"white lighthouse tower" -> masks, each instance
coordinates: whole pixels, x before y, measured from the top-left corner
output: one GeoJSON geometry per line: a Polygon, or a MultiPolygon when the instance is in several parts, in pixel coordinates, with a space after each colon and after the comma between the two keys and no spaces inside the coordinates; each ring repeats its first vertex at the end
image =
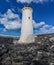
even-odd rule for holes
{"type": "Polygon", "coordinates": [[[19,38],[19,43],[34,43],[34,39],[33,28],[33,26],[32,15],[33,9],[29,6],[25,6],[22,10],[22,22],[21,33],[20,40],[19,38]]]}

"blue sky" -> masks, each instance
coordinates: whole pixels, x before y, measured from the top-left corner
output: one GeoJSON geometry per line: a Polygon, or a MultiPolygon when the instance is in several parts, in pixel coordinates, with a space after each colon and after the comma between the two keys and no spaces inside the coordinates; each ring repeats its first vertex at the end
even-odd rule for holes
{"type": "Polygon", "coordinates": [[[21,26],[22,17],[22,13],[21,10],[24,6],[29,5],[33,8],[33,23],[34,33],[35,35],[40,34],[45,34],[54,33],[54,0],[0,0],[0,35],[4,35],[15,36],[20,36],[21,26]]]}

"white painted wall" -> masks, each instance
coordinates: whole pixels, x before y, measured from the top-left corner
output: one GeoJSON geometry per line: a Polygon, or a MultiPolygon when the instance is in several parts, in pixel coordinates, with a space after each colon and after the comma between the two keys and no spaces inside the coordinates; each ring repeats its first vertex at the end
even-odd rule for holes
{"type": "Polygon", "coordinates": [[[31,7],[24,7],[22,10],[22,25],[21,30],[21,34],[20,38],[19,43],[33,43],[34,41],[33,28],[32,13],[33,11],[31,7]]]}

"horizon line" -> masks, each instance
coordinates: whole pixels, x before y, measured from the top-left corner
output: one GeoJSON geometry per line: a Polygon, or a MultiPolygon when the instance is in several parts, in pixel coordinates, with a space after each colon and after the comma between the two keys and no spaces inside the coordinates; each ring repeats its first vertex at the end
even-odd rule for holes
{"type": "MultiPolygon", "coordinates": [[[[4,37],[14,37],[19,38],[21,36],[17,35],[19,36],[12,35],[0,34],[0,38],[1,36],[4,37]]],[[[45,35],[50,34],[54,34],[54,33],[49,33],[45,34],[34,34],[35,37],[39,35],[45,35]]]]}

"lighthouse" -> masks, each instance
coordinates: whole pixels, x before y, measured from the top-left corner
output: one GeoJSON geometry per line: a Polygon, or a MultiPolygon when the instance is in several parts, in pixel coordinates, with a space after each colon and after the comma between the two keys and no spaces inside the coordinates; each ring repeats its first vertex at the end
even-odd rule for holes
{"type": "Polygon", "coordinates": [[[32,14],[33,10],[32,7],[28,6],[26,6],[22,8],[22,20],[21,33],[20,38],[18,42],[21,43],[34,43],[34,39],[33,28],[33,23],[32,14]]]}

